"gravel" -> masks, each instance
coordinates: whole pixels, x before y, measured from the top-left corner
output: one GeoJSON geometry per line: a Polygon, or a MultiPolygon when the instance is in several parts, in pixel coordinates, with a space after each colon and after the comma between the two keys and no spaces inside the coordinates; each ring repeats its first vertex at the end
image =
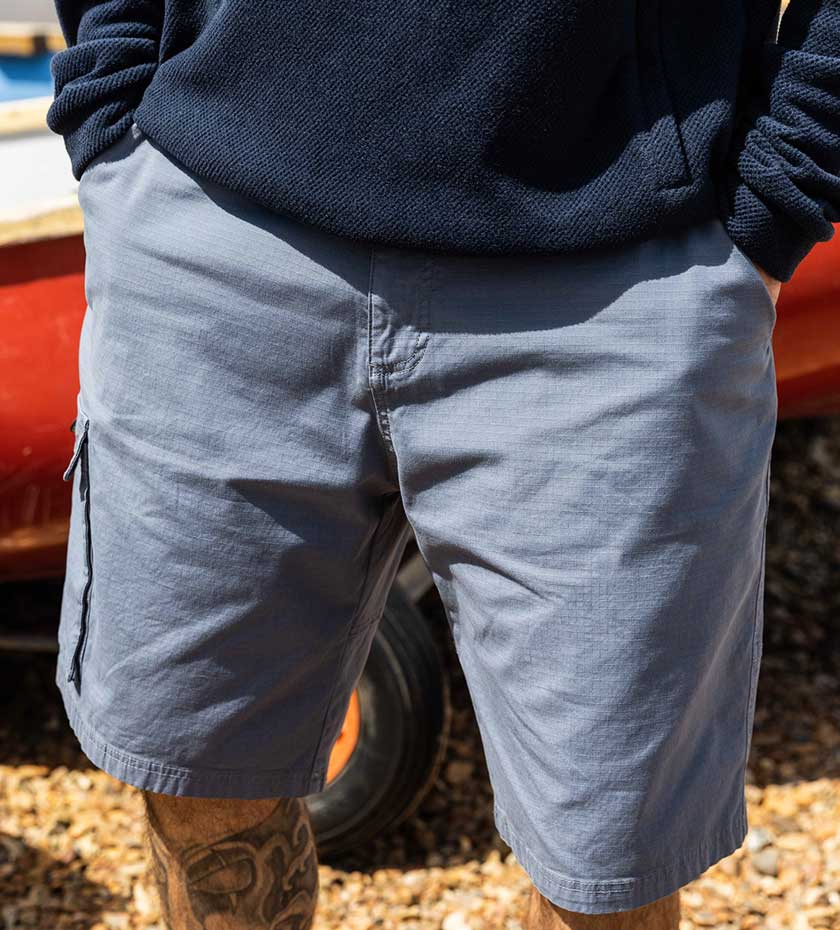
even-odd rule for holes
{"type": "MultiPolygon", "coordinates": [[[[765,644],[747,788],[751,829],[743,848],[708,871],[685,890],[682,929],[840,930],[840,584],[840,418],[780,424],[774,451],[771,513],[768,525],[765,644]]],[[[0,656],[0,687],[5,709],[0,725],[0,929],[163,930],[156,897],[144,860],[142,811],[138,792],[89,767],[67,727],[53,683],[53,659],[49,656],[0,656]]],[[[440,778],[415,815],[401,827],[343,859],[322,863],[318,930],[503,930],[520,930],[529,881],[493,829],[490,788],[469,697],[449,643],[438,601],[431,597],[428,606],[443,644],[453,683],[453,733],[440,778]]],[[[59,584],[43,583],[0,588],[0,603],[35,626],[54,626],[59,584]]]]}

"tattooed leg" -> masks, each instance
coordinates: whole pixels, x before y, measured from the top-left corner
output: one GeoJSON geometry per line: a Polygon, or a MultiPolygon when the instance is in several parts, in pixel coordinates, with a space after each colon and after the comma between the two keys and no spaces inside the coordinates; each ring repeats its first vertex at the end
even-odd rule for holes
{"type": "Polygon", "coordinates": [[[318,892],[317,855],[305,802],[299,798],[259,801],[239,801],[181,798],[145,793],[151,859],[160,896],[162,916],[168,930],[310,930],[318,892]]]}

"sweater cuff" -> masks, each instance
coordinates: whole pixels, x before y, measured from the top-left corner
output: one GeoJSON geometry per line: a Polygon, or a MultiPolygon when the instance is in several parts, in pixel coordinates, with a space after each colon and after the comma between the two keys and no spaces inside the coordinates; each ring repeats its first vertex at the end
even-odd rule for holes
{"type": "MultiPolygon", "coordinates": [[[[765,46],[763,75],[766,86],[756,91],[742,109],[735,125],[718,184],[720,215],[731,238],[759,267],[785,283],[817,242],[830,240],[834,232],[833,223],[840,221],[840,190],[837,80],[840,76],[840,60],[768,42],[765,46]]],[[[788,35],[788,41],[799,41],[796,35],[788,35]]]]}
{"type": "Polygon", "coordinates": [[[824,241],[831,237],[831,227],[822,235],[807,232],[794,221],[783,211],[773,209],[753,191],[736,170],[732,169],[726,174],[721,192],[721,218],[729,236],[753,263],[781,282],[789,281],[800,263],[818,241],[824,241]]]}
{"type": "Polygon", "coordinates": [[[120,138],[130,128],[133,114],[157,68],[157,45],[146,38],[130,38],[119,43],[94,42],[70,47],[56,54],[50,63],[56,89],[56,95],[46,115],[47,125],[52,131],[62,135],[69,156],[74,177],[79,180],[88,164],[99,154],[120,138]]]}

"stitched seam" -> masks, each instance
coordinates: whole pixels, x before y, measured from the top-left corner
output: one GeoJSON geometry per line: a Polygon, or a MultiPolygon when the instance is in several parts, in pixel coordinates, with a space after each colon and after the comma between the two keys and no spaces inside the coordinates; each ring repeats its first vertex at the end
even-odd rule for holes
{"type": "Polygon", "coordinates": [[[410,356],[398,362],[384,363],[377,364],[377,369],[390,373],[394,373],[411,370],[419,363],[428,340],[427,333],[419,332],[415,342],[415,346],[410,356]]]}
{"type": "Polygon", "coordinates": [[[374,324],[374,290],[376,251],[372,246],[370,253],[370,261],[367,304],[368,324],[368,384],[376,417],[377,431],[391,469],[391,476],[395,484],[399,482],[397,460],[391,437],[390,424],[384,397],[387,387],[385,371],[386,366],[374,364],[373,332],[374,324]],[[377,387],[382,396],[382,404],[377,396],[377,387]]]}
{"type": "Polygon", "coordinates": [[[682,869],[694,869],[699,861],[710,858],[725,839],[724,845],[735,845],[734,837],[743,832],[746,821],[743,816],[744,804],[742,799],[726,832],[721,831],[694,848],[691,852],[672,857],[669,864],[629,878],[587,881],[569,878],[549,869],[536,859],[511,825],[511,820],[498,803],[494,804],[496,813],[503,825],[503,829],[525,854],[526,862],[521,862],[524,868],[532,868],[558,887],[595,897],[610,897],[626,893],[639,885],[663,878],[682,869]]]}
{"type": "Polygon", "coordinates": [[[385,399],[388,389],[388,383],[386,374],[383,370],[379,375],[381,390],[383,397],[383,402],[381,408],[377,408],[380,415],[383,438],[385,439],[390,458],[394,467],[394,471],[396,475],[397,463],[396,454],[394,449],[389,412],[385,399]]]}
{"type": "MultiPolygon", "coordinates": [[[[343,666],[348,647],[361,623],[364,615],[359,612],[364,601],[373,567],[374,556],[377,550],[376,544],[384,524],[390,512],[389,504],[384,505],[370,542],[367,562],[357,604],[348,622],[338,661],[338,669],[343,666]]],[[[308,776],[310,780],[316,775],[315,767],[320,755],[325,736],[326,724],[334,705],[340,675],[336,673],[324,710],[320,730],[313,754],[308,776]]],[[[320,778],[323,773],[319,771],[316,776],[320,778]]]]}
{"type": "MultiPolygon", "coordinates": [[[[339,674],[334,674],[333,683],[325,706],[318,738],[316,742],[308,772],[308,779],[316,778],[315,767],[319,758],[325,735],[326,723],[333,707],[339,680],[339,674]]],[[[345,635],[338,661],[339,669],[343,664],[351,638],[351,631],[349,627],[345,635]]],[[[322,774],[319,770],[317,778],[322,774]]]]}
{"type": "Polygon", "coordinates": [[[370,250],[368,291],[367,300],[367,312],[368,362],[369,371],[377,370],[374,363],[373,340],[374,298],[374,274],[376,259],[375,247],[370,250]]]}
{"type": "Polygon", "coordinates": [[[744,728],[744,769],[748,765],[751,736],[751,708],[757,696],[758,674],[758,667],[757,658],[761,641],[760,626],[758,622],[760,602],[763,587],[762,582],[766,552],[766,530],[769,512],[770,472],[771,463],[769,459],[765,471],[764,508],[761,554],[759,565],[759,576],[757,581],[753,613],[753,623],[752,646],[748,692],[744,728]]]}
{"type": "Polygon", "coordinates": [[[76,678],[81,680],[81,669],[87,649],[92,608],[91,603],[93,595],[93,575],[94,569],[92,515],[90,467],[90,442],[89,425],[86,430],[83,453],[81,459],[82,472],[84,476],[86,488],[85,511],[85,555],[87,570],[87,577],[83,595],[82,611],[76,657],[76,678]]]}
{"type": "Polygon", "coordinates": [[[399,484],[398,471],[398,465],[395,450],[393,446],[387,407],[384,402],[384,395],[387,390],[386,376],[384,371],[375,371],[371,373],[376,377],[379,384],[379,389],[383,397],[383,404],[377,398],[376,389],[371,385],[371,396],[376,415],[377,431],[381,441],[391,469],[391,476],[396,486],[399,484]]]}
{"type": "Polygon", "coordinates": [[[70,665],[67,681],[76,683],[78,688],[81,677],[81,667],[87,635],[89,617],[92,580],[92,548],[90,502],[91,496],[89,466],[89,418],[78,404],[76,427],[77,431],[81,420],[82,432],[78,439],[71,463],[64,475],[72,475],[79,468],[79,488],[84,494],[82,514],[85,579],[80,600],[78,620],[78,628],[75,634],[75,643],[70,659],[70,665]]]}
{"type": "Polygon", "coordinates": [[[218,779],[233,780],[244,776],[281,775],[293,775],[297,777],[303,774],[300,770],[286,768],[253,770],[249,769],[230,769],[190,768],[162,764],[140,758],[115,747],[103,739],[95,729],[83,719],[78,708],[72,704],[69,715],[72,728],[79,733],[105,755],[127,766],[152,774],[166,775],[176,777],[193,776],[197,774],[204,774],[218,779]]]}

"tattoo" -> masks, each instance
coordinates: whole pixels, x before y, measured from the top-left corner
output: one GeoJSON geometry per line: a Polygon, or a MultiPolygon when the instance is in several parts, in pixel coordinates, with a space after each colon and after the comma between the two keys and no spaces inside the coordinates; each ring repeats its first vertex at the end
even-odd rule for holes
{"type": "Polygon", "coordinates": [[[171,909],[169,903],[169,894],[167,868],[167,852],[161,841],[159,832],[151,826],[151,810],[147,804],[147,815],[150,819],[149,828],[147,832],[147,836],[149,843],[152,870],[158,892],[162,919],[167,930],[174,930],[171,909]]]}
{"type": "Polygon", "coordinates": [[[152,865],[160,896],[162,917],[168,930],[307,930],[311,928],[318,890],[317,854],[308,815],[302,798],[283,799],[265,819],[253,826],[207,844],[197,844],[178,849],[164,835],[151,807],[147,805],[152,865]]]}

